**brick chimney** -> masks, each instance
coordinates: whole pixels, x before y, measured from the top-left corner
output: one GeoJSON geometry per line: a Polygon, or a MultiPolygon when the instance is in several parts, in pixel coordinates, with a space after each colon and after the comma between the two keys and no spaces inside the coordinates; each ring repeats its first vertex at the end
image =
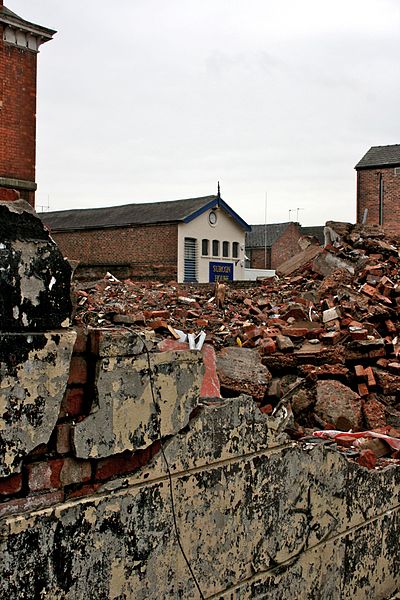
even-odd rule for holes
{"type": "Polygon", "coordinates": [[[26,21],[7,9],[0,0],[0,79],[1,83],[0,92],[0,200],[11,201],[20,197],[35,206],[35,193],[37,186],[35,180],[36,145],[36,81],[37,55],[40,45],[52,39],[55,31],[26,21]]]}

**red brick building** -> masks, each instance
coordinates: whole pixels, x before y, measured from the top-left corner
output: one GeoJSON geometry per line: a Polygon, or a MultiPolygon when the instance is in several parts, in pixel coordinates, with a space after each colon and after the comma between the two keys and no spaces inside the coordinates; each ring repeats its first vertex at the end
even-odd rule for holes
{"type": "Polygon", "coordinates": [[[40,45],[52,39],[55,31],[26,21],[5,7],[2,0],[0,0],[0,199],[6,200],[15,199],[18,193],[34,207],[36,185],[35,178],[36,132],[36,81],[37,55],[40,45]]]}
{"type": "Polygon", "coordinates": [[[355,167],[357,174],[357,222],[382,225],[389,235],[400,235],[400,144],[392,145],[371,147],[355,167]]]}
{"type": "Polygon", "coordinates": [[[162,279],[203,283],[219,280],[243,280],[244,274],[245,232],[251,228],[219,195],[163,202],[135,204],[100,208],[68,210],[39,214],[43,221],[49,228],[53,237],[66,257],[80,262],[76,274],[82,278],[96,278],[104,276],[107,271],[120,278],[132,277],[136,279],[162,279]]]}
{"type": "Polygon", "coordinates": [[[301,251],[298,241],[304,236],[310,236],[318,239],[319,243],[323,246],[324,242],[323,227],[319,226],[311,227],[301,227],[299,223],[291,222],[290,222],[263,225],[251,225],[251,231],[246,233],[246,255],[249,267],[256,269],[276,269],[283,263],[301,251]]]}
{"type": "Polygon", "coordinates": [[[246,256],[249,262],[248,266],[251,268],[262,269],[275,269],[281,264],[300,251],[298,240],[302,235],[300,225],[293,222],[288,222],[284,223],[279,223],[263,225],[251,225],[251,231],[246,234],[246,256]]]}

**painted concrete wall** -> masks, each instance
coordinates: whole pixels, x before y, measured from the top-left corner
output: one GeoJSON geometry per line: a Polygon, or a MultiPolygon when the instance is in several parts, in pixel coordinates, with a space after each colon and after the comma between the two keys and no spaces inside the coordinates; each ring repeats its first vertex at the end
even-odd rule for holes
{"type": "Polygon", "coordinates": [[[184,237],[195,238],[197,241],[197,264],[198,282],[203,283],[209,282],[209,262],[213,262],[228,263],[233,264],[234,274],[234,280],[240,280],[244,279],[244,255],[245,233],[229,215],[223,209],[219,208],[214,211],[217,215],[217,221],[215,225],[209,224],[209,214],[211,211],[204,213],[189,223],[183,223],[178,225],[178,282],[183,282],[184,276],[184,237]],[[209,256],[203,256],[202,254],[202,239],[209,239],[209,256]],[[212,240],[219,240],[219,256],[212,256],[212,240]],[[229,257],[222,257],[222,241],[229,241],[229,257]],[[232,246],[233,242],[239,242],[239,258],[233,258],[232,253],[232,246]]]}
{"type": "MultiPolygon", "coordinates": [[[[186,429],[166,442],[165,451],[171,471],[176,514],[181,541],[204,596],[208,598],[241,599],[262,598],[307,600],[311,598],[360,600],[388,598],[400,584],[400,555],[398,545],[400,530],[399,494],[400,469],[388,469],[372,474],[323,445],[304,450],[278,432],[285,415],[274,420],[261,415],[249,397],[241,398],[204,406],[186,429]]],[[[0,548],[2,554],[0,588],[3,597],[33,598],[158,600],[162,598],[195,598],[199,596],[176,541],[171,505],[169,477],[161,454],[157,454],[151,463],[134,476],[117,479],[105,485],[90,497],[63,502],[55,506],[2,520],[0,548]]]]}

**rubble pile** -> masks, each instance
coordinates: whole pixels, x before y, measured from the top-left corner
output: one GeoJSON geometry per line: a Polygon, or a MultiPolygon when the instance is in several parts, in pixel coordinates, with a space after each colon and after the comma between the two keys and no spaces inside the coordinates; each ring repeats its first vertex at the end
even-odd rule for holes
{"type": "Polygon", "coordinates": [[[369,468],[400,464],[400,367],[399,352],[400,304],[399,241],[386,239],[381,228],[328,222],[325,231],[329,244],[324,248],[308,248],[280,267],[280,277],[261,281],[251,287],[196,285],[169,283],[120,281],[110,274],[97,283],[81,284],[75,292],[76,300],[75,323],[93,327],[126,327],[144,336],[155,350],[187,348],[200,350],[204,342],[217,351],[217,370],[223,397],[232,397],[242,393],[252,395],[263,413],[272,414],[284,405],[287,411],[286,431],[306,445],[318,443],[333,444],[348,457],[369,468]]]}

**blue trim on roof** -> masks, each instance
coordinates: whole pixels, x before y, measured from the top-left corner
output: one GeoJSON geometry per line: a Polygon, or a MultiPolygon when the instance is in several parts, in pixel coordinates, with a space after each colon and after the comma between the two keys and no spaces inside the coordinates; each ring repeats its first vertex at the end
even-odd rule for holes
{"type": "Polygon", "coordinates": [[[205,212],[213,208],[220,207],[228,213],[231,217],[240,227],[246,231],[251,231],[251,226],[246,223],[222,198],[215,197],[215,198],[197,210],[183,218],[182,220],[185,224],[190,222],[205,212]]]}

